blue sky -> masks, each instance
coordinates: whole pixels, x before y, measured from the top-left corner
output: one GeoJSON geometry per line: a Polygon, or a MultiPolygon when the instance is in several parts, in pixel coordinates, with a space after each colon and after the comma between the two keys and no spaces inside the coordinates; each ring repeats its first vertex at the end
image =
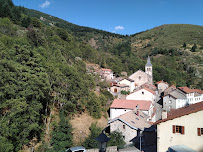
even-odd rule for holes
{"type": "Polygon", "coordinates": [[[203,26],[203,0],[13,0],[14,4],[23,6],[27,8],[33,9],[58,17],[67,21],[78,25],[90,27],[107,31],[122,34],[133,34],[165,24],[190,24],[199,25],[203,26]]]}

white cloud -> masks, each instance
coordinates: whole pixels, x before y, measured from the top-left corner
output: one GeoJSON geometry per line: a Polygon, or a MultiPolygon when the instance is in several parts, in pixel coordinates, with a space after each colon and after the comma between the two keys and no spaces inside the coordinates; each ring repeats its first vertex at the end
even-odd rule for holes
{"type": "Polygon", "coordinates": [[[123,30],[126,29],[122,26],[117,26],[113,29],[116,30],[123,30]]]}
{"type": "Polygon", "coordinates": [[[51,3],[47,0],[42,4],[40,6],[41,8],[45,8],[50,6],[51,3]]]}

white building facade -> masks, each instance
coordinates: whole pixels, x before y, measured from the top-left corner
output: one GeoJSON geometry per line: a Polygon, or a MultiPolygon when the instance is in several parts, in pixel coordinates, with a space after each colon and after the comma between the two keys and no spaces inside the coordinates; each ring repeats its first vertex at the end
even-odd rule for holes
{"type": "Polygon", "coordinates": [[[167,151],[169,147],[176,145],[184,145],[195,150],[199,152],[203,150],[203,118],[202,120],[203,112],[203,102],[201,102],[190,106],[186,108],[177,109],[175,115],[172,115],[165,119],[157,122],[157,151],[160,152],[165,152],[167,151]]]}

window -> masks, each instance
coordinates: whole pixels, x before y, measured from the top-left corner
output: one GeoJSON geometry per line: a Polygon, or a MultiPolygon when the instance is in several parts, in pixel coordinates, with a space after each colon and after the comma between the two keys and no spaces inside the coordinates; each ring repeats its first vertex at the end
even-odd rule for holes
{"type": "Polygon", "coordinates": [[[173,101],[169,100],[169,104],[173,103],[171,102],[173,101]]]}
{"type": "Polygon", "coordinates": [[[141,80],[141,76],[139,76],[139,80],[141,80]]]}
{"type": "Polygon", "coordinates": [[[198,136],[199,136],[203,135],[203,128],[197,128],[197,132],[198,136]]]}
{"type": "Polygon", "coordinates": [[[123,129],[125,129],[125,125],[123,125],[123,129]]]}
{"type": "Polygon", "coordinates": [[[173,133],[177,133],[184,134],[184,126],[179,126],[173,125],[173,133]]]}
{"type": "Polygon", "coordinates": [[[144,92],[141,93],[144,95],[144,92]]]}

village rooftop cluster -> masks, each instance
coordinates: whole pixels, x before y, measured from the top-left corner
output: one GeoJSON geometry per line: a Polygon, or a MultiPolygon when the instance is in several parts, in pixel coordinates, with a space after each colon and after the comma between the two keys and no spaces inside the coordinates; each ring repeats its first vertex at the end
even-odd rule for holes
{"type": "Polygon", "coordinates": [[[97,67],[90,70],[87,72],[99,74],[102,80],[106,80],[110,84],[110,88],[107,89],[115,98],[110,107],[110,117],[107,125],[110,127],[110,132],[117,131],[121,132],[126,143],[127,144],[140,144],[140,137],[142,137],[141,144],[144,145],[151,145],[157,146],[157,152],[173,151],[171,150],[179,151],[184,149],[185,152],[199,151],[203,150],[203,118],[202,120],[203,112],[203,91],[198,89],[193,89],[186,87],[177,87],[173,85],[169,86],[170,85],[162,80],[154,84],[153,79],[153,67],[149,56],[145,67],[145,71],[139,70],[128,77],[126,72],[121,73],[126,77],[115,77],[111,69],[100,69],[97,67]],[[127,92],[127,94],[123,94],[122,92],[127,92]]]}

